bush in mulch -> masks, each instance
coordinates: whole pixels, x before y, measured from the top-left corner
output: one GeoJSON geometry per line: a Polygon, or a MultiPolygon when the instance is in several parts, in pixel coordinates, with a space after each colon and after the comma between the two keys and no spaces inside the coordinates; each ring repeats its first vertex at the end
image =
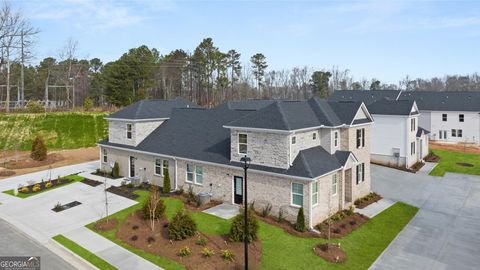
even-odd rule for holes
{"type": "MultiPolygon", "coordinates": [[[[346,211],[345,210],[339,212],[330,218],[331,221],[330,226],[330,238],[340,238],[345,236],[362,225],[368,221],[367,217],[357,213],[353,213],[349,215],[341,213],[346,211]]],[[[321,232],[320,237],[328,239],[329,235],[328,234],[328,219],[314,227],[321,232]]]]}
{"type": "Polygon", "coordinates": [[[409,168],[411,170],[409,171],[416,172],[417,172],[426,164],[422,162],[418,162],[416,163],[409,168]]]}
{"type": "Polygon", "coordinates": [[[184,211],[178,211],[172,220],[169,224],[168,229],[168,235],[170,239],[175,240],[181,240],[189,238],[195,235],[197,229],[197,225],[193,219],[184,211]]]}
{"type": "MultiPolygon", "coordinates": [[[[245,217],[244,213],[244,209],[240,209],[239,214],[235,216],[230,229],[230,240],[238,242],[244,241],[245,229],[244,221],[245,217]]],[[[259,225],[253,210],[249,207],[247,212],[248,226],[248,241],[250,242],[254,241],[258,239],[258,235],[257,234],[259,225]]]]}
{"type": "Polygon", "coordinates": [[[73,182],[74,180],[67,178],[58,178],[60,179],[56,179],[48,181],[44,181],[27,186],[24,186],[18,189],[18,192],[26,194],[39,192],[40,191],[53,187],[61,185],[64,185],[73,182]]]}
{"type": "Polygon", "coordinates": [[[313,247],[313,249],[314,253],[329,262],[336,263],[341,263],[346,261],[347,257],[345,251],[341,248],[340,244],[326,243],[322,244],[320,244],[313,247]]]}
{"type": "Polygon", "coordinates": [[[123,178],[123,177],[119,175],[115,177],[112,174],[112,172],[107,172],[103,170],[99,169],[95,170],[97,171],[90,173],[93,175],[104,177],[111,179],[116,179],[123,178]]]}
{"type": "Polygon", "coordinates": [[[95,228],[96,229],[100,231],[108,231],[114,229],[118,224],[118,220],[114,218],[113,219],[105,220],[97,222],[96,222],[94,226],[95,228]]]}
{"type": "Polygon", "coordinates": [[[367,195],[363,197],[356,200],[355,199],[354,205],[355,203],[356,208],[362,209],[369,205],[378,201],[382,199],[382,196],[374,192],[372,192],[367,195]]]}

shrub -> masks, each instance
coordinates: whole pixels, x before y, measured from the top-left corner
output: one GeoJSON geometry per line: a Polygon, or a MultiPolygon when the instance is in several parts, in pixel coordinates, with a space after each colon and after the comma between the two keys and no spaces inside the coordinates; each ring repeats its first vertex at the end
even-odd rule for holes
{"type": "Polygon", "coordinates": [[[196,197],[194,191],[193,192],[193,188],[191,185],[188,187],[187,196],[187,202],[190,203],[194,202],[196,201],[196,197]]]}
{"type": "Polygon", "coordinates": [[[184,211],[180,211],[176,213],[173,219],[170,223],[168,227],[168,234],[170,239],[177,240],[182,240],[194,236],[197,230],[197,226],[193,219],[184,211]]]}
{"type": "Polygon", "coordinates": [[[171,184],[170,182],[169,171],[167,167],[164,172],[163,185],[163,193],[169,193],[171,190],[171,184]]]}
{"type": "Polygon", "coordinates": [[[262,217],[266,217],[269,216],[272,209],[272,205],[270,203],[266,203],[268,204],[264,207],[262,209],[261,213],[262,217]]]}
{"type": "Polygon", "coordinates": [[[63,208],[63,207],[60,202],[57,202],[54,207],[53,210],[58,211],[62,210],[63,208]]]}
{"type": "MultiPolygon", "coordinates": [[[[232,223],[230,230],[230,239],[233,241],[240,242],[244,241],[244,209],[240,209],[240,213],[235,217],[232,223]]],[[[257,237],[258,229],[258,222],[254,214],[253,210],[249,207],[247,216],[248,220],[248,240],[249,242],[257,240],[258,236],[257,237]]]]}
{"type": "Polygon", "coordinates": [[[191,254],[191,251],[188,246],[183,246],[185,247],[182,247],[179,251],[178,255],[182,257],[185,257],[191,254]]]}
{"type": "Polygon", "coordinates": [[[46,159],[47,157],[47,148],[42,137],[38,135],[34,140],[32,144],[31,154],[31,158],[34,160],[38,161],[42,161],[46,159]]]}
{"type": "Polygon", "coordinates": [[[215,254],[214,251],[206,247],[202,249],[201,254],[205,257],[210,257],[214,255],[215,254]]]}
{"type": "Polygon", "coordinates": [[[32,102],[28,102],[27,106],[26,104],[26,110],[24,110],[28,113],[41,113],[45,112],[45,108],[39,103],[35,101],[30,101],[32,102]]]}
{"type": "Polygon", "coordinates": [[[352,224],[352,226],[358,223],[354,220],[353,220],[349,222],[351,226],[352,224]]]}
{"type": "Polygon", "coordinates": [[[37,184],[33,186],[32,190],[33,192],[37,192],[41,190],[41,188],[39,184],[37,184]]]}
{"type": "Polygon", "coordinates": [[[142,210],[143,214],[143,218],[147,220],[150,219],[158,219],[164,215],[166,207],[164,203],[161,199],[155,197],[153,193],[151,193],[150,196],[143,206],[142,210]],[[153,212],[153,208],[155,205],[155,201],[151,201],[153,200],[157,201],[155,211],[153,217],[151,214],[151,209],[153,212]]]}
{"type": "Polygon", "coordinates": [[[305,220],[303,207],[301,207],[298,212],[297,217],[296,223],[295,225],[295,229],[300,232],[304,232],[306,228],[305,227],[305,220]]]}
{"type": "Polygon", "coordinates": [[[338,228],[335,228],[333,231],[334,233],[338,234],[342,231],[338,228]]]}
{"type": "Polygon", "coordinates": [[[47,188],[47,189],[51,187],[53,186],[51,185],[53,185],[51,181],[49,181],[45,184],[45,188],[47,188]]]}
{"type": "Polygon", "coordinates": [[[133,241],[134,241],[138,240],[138,236],[136,235],[132,236],[130,239],[133,241]]]}
{"type": "Polygon", "coordinates": [[[22,193],[28,193],[30,191],[28,187],[24,186],[26,187],[22,187],[19,191],[22,193]]]}
{"type": "Polygon", "coordinates": [[[278,222],[281,223],[285,220],[284,213],[284,212],[283,208],[280,208],[278,214],[278,222]]]}
{"type": "Polygon", "coordinates": [[[354,210],[353,206],[351,206],[346,210],[344,210],[346,215],[348,216],[352,216],[354,214],[354,210]]]}
{"type": "Polygon", "coordinates": [[[206,246],[208,242],[209,241],[205,238],[201,237],[199,237],[196,242],[196,244],[202,246],[206,246]]]}
{"type": "Polygon", "coordinates": [[[89,111],[93,106],[93,102],[91,98],[90,97],[86,97],[84,101],[83,107],[85,111],[89,111]]]}
{"type": "Polygon", "coordinates": [[[223,259],[229,261],[233,261],[235,256],[234,256],[233,252],[227,249],[225,250],[221,250],[222,255],[221,255],[223,259]]]}
{"type": "Polygon", "coordinates": [[[140,227],[137,225],[133,225],[132,228],[134,230],[136,230],[140,227]]]}
{"type": "Polygon", "coordinates": [[[155,242],[155,238],[152,236],[148,237],[147,240],[148,244],[150,244],[154,242],[155,242]]]}
{"type": "Polygon", "coordinates": [[[115,161],[114,166],[112,170],[112,177],[117,178],[119,177],[119,165],[117,161],[116,163],[115,161]]]}

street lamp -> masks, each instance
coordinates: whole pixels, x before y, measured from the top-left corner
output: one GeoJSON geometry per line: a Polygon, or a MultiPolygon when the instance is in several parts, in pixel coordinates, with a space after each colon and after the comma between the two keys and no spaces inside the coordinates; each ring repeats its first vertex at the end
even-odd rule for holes
{"type": "Polygon", "coordinates": [[[247,186],[247,169],[249,168],[251,160],[247,155],[246,155],[239,160],[244,164],[242,164],[244,169],[244,227],[245,225],[244,232],[244,252],[245,266],[245,270],[248,270],[248,207],[247,186]]]}

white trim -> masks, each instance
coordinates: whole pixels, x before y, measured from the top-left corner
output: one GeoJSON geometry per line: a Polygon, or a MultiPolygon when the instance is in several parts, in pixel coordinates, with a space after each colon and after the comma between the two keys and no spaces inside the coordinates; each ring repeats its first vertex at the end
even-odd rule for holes
{"type": "Polygon", "coordinates": [[[195,183],[195,165],[192,164],[187,162],[186,164],[185,171],[186,175],[184,176],[186,177],[185,180],[186,183],[193,184],[195,183]],[[188,175],[189,173],[188,168],[190,164],[193,168],[193,171],[191,172],[192,174],[192,181],[188,180],[188,175]]]}
{"type": "Polygon", "coordinates": [[[237,135],[237,154],[242,155],[247,155],[248,152],[248,133],[244,133],[240,132],[237,135]],[[246,145],[246,153],[241,153],[240,150],[240,144],[245,145],[246,145]],[[247,142],[245,143],[240,143],[240,135],[244,135],[246,136],[246,140],[247,142]]]}
{"type": "Polygon", "coordinates": [[[331,187],[329,188],[333,189],[333,179],[335,179],[335,193],[332,192],[332,197],[336,196],[338,193],[338,183],[337,174],[333,174],[331,180],[331,187]]]}
{"type": "MultiPolygon", "coordinates": [[[[367,123],[363,123],[366,124],[370,124],[374,122],[374,120],[372,116],[368,110],[365,104],[362,102],[359,108],[355,114],[355,116],[357,115],[361,108],[366,115],[367,117],[371,122],[367,123]]],[[[355,126],[362,125],[362,124],[353,125],[353,122],[356,120],[355,117],[352,120],[352,121],[349,126],[351,127],[355,126]]]]}
{"type": "Polygon", "coordinates": [[[164,121],[170,119],[168,118],[160,118],[142,119],[131,119],[119,118],[115,118],[105,117],[104,119],[108,121],[112,121],[127,122],[141,122],[158,121],[164,121]]]}
{"type": "Polygon", "coordinates": [[[306,186],[303,183],[291,182],[291,188],[290,193],[291,195],[290,206],[299,208],[303,207],[303,204],[305,200],[304,187],[306,186]],[[296,193],[294,194],[293,191],[293,184],[297,184],[302,185],[302,195],[301,193],[302,199],[302,205],[297,205],[293,204],[293,195],[296,195],[300,196],[300,194],[296,193]]]}
{"type": "Polygon", "coordinates": [[[226,128],[239,131],[255,131],[266,132],[275,133],[288,134],[292,134],[314,130],[322,128],[329,129],[333,129],[349,127],[353,127],[361,125],[365,125],[372,124],[374,121],[370,114],[367,111],[369,118],[371,122],[353,125],[352,126],[353,121],[349,124],[344,124],[346,123],[336,126],[327,126],[323,125],[317,126],[298,129],[292,130],[286,130],[270,129],[258,128],[244,127],[240,127],[230,126],[224,125],[223,128],[226,128]]]}
{"type": "Polygon", "coordinates": [[[311,200],[311,202],[310,202],[312,207],[317,206],[319,203],[319,198],[318,193],[319,195],[318,189],[318,185],[319,183],[317,179],[316,181],[312,181],[310,184],[310,196],[312,200],[313,196],[313,185],[316,184],[317,184],[316,198],[316,202],[314,205],[311,200]]]}
{"type": "Polygon", "coordinates": [[[163,178],[162,162],[163,160],[162,159],[158,157],[154,157],[154,167],[153,174],[156,176],[162,176],[163,178]],[[156,162],[158,158],[160,161],[160,174],[157,174],[156,171],[157,167],[156,162]]]}

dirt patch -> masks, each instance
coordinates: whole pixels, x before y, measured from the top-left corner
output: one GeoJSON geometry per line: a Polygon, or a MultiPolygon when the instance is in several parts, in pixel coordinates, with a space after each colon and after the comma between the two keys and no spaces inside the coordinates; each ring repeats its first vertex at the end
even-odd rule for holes
{"type": "Polygon", "coordinates": [[[457,165],[465,167],[474,167],[474,165],[473,164],[460,162],[461,163],[456,163],[457,165]]]}
{"type": "MultiPolygon", "coordinates": [[[[120,226],[117,232],[117,238],[132,246],[156,255],[169,258],[178,262],[183,265],[188,269],[243,269],[243,247],[243,243],[232,242],[225,236],[217,236],[207,235],[200,233],[193,237],[182,241],[173,241],[168,238],[168,223],[166,219],[156,222],[154,231],[151,230],[149,223],[141,218],[139,212],[130,215],[120,226]],[[228,249],[234,253],[234,259],[232,262],[222,259],[222,251],[228,249]],[[179,250],[187,246],[191,251],[190,255],[183,257],[179,256],[179,250]],[[203,256],[201,251],[205,248],[211,250],[215,253],[210,257],[203,256]],[[196,244],[198,237],[207,238],[207,244],[203,246],[196,244]]],[[[261,241],[257,241],[249,245],[249,257],[251,269],[256,269],[260,267],[260,262],[262,251],[261,241]]]]}
{"type": "Polygon", "coordinates": [[[104,183],[94,180],[85,178],[81,181],[79,181],[90,186],[95,187],[103,184],[104,183]]]}
{"type": "Polygon", "coordinates": [[[286,220],[283,220],[280,222],[275,218],[271,216],[263,217],[257,213],[257,217],[258,219],[267,223],[273,225],[282,229],[286,232],[292,235],[300,237],[317,238],[321,237],[321,234],[306,230],[307,231],[301,232],[295,230],[294,224],[293,224],[286,220]]]}
{"type": "Polygon", "coordinates": [[[431,162],[436,163],[440,160],[440,157],[439,156],[434,154],[431,152],[423,159],[427,162],[431,162]]]}
{"type": "Polygon", "coordinates": [[[113,229],[117,227],[118,223],[118,220],[114,218],[113,219],[105,220],[95,223],[94,227],[95,227],[96,230],[103,231],[108,231],[113,229]]]}
{"type": "Polygon", "coordinates": [[[373,203],[374,203],[382,199],[382,196],[374,192],[371,192],[370,194],[364,197],[357,199],[354,204],[355,204],[356,208],[362,209],[373,203]]]}
{"type": "MultiPolygon", "coordinates": [[[[30,151],[4,151],[0,152],[0,169],[3,168],[14,171],[16,175],[21,175],[30,173],[38,171],[46,170],[50,168],[55,168],[70,165],[77,164],[90,161],[99,160],[99,151],[98,147],[91,147],[87,148],[65,150],[53,151],[49,152],[49,155],[53,154],[57,154],[61,156],[61,160],[45,165],[30,167],[29,166],[19,169],[15,169],[8,167],[7,163],[14,162],[9,164],[12,164],[18,162],[23,162],[26,160],[30,159],[30,151]]],[[[0,179],[9,176],[4,176],[0,175],[0,179]]]]}
{"type": "Polygon", "coordinates": [[[330,262],[337,263],[341,263],[346,261],[347,257],[345,251],[339,245],[330,243],[326,243],[324,244],[320,244],[314,247],[313,249],[315,254],[326,260],[330,262]]]}
{"type": "MultiPolygon", "coordinates": [[[[368,217],[362,215],[358,213],[354,213],[353,215],[347,216],[340,220],[332,221],[330,228],[330,238],[341,238],[360,227],[369,220],[368,217]]],[[[321,237],[328,239],[328,224],[326,221],[316,226],[316,227],[321,233],[321,237]]]]}
{"type": "Polygon", "coordinates": [[[47,154],[47,159],[40,161],[33,160],[32,158],[28,158],[20,160],[12,160],[5,163],[4,164],[5,168],[16,170],[17,169],[33,168],[43,166],[49,165],[60,161],[64,159],[62,155],[57,153],[47,154]]]}
{"type": "Polygon", "coordinates": [[[434,149],[445,150],[460,152],[478,154],[480,154],[480,146],[474,145],[476,144],[462,143],[443,143],[430,141],[429,146],[430,149],[434,149]]]}
{"type": "Polygon", "coordinates": [[[0,170],[0,177],[6,177],[11,176],[16,174],[15,171],[3,169],[4,170],[0,170]]]}

